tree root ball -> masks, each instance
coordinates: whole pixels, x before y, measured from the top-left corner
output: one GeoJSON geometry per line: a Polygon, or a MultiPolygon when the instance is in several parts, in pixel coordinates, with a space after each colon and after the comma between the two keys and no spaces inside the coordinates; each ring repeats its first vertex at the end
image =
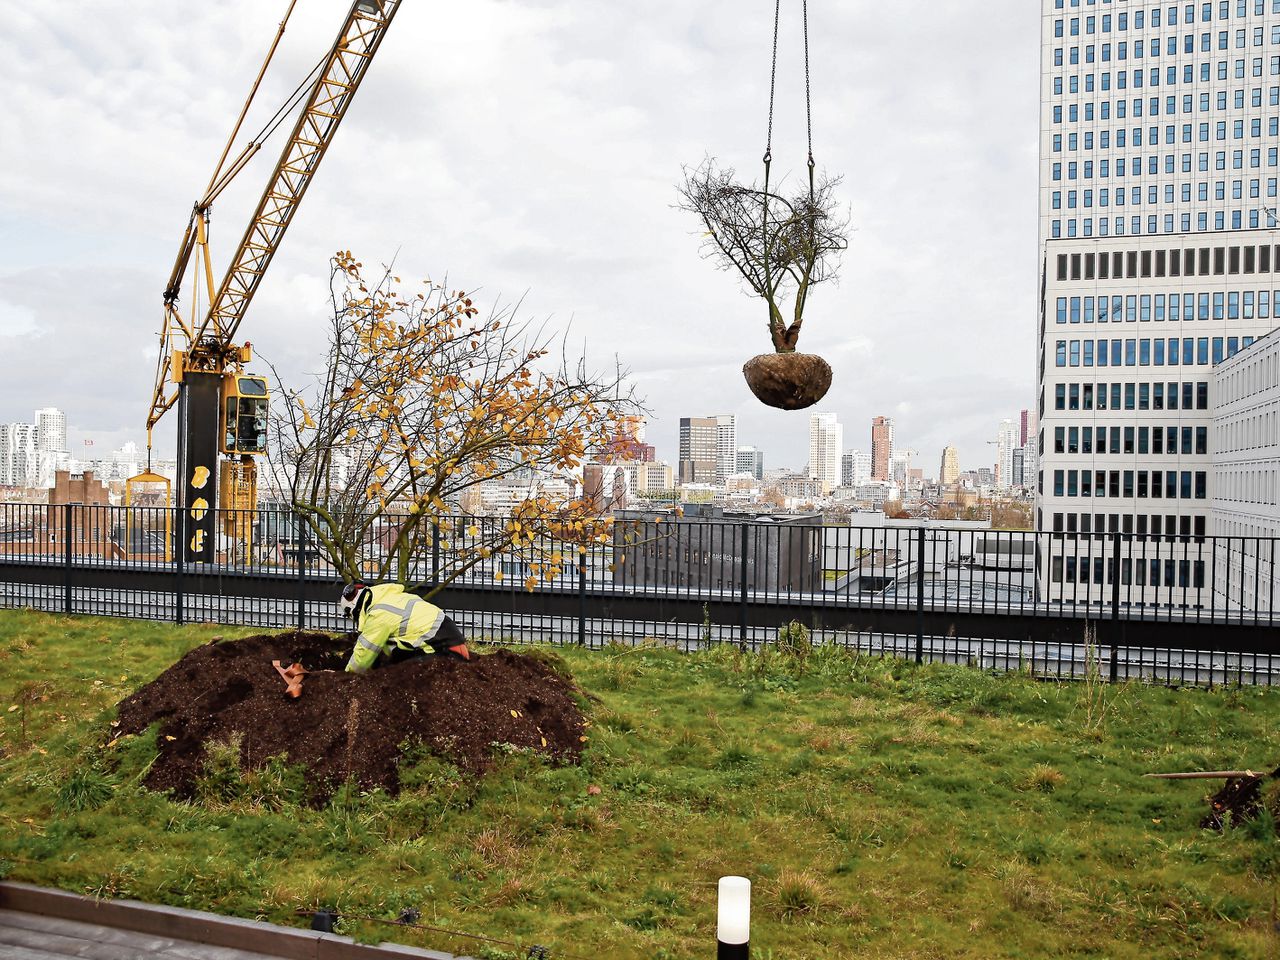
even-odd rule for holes
{"type": "Polygon", "coordinates": [[[753,394],[766,405],[785,410],[798,410],[812,406],[823,398],[831,385],[832,371],[828,363],[819,355],[800,353],[769,353],[755,356],[744,365],[743,374],[753,394]]]}

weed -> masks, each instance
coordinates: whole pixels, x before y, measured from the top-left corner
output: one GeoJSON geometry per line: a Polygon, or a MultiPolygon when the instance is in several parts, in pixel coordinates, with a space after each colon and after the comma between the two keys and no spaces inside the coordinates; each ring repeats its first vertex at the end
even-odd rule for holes
{"type": "Polygon", "coordinates": [[[106,804],[114,794],[116,785],[113,779],[90,763],[76,768],[58,789],[54,807],[60,812],[80,812],[96,809],[106,804]]]}
{"type": "Polygon", "coordinates": [[[1026,790],[1037,790],[1043,792],[1051,792],[1065,782],[1065,777],[1062,772],[1051,765],[1041,763],[1034,765],[1022,780],[1020,786],[1026,790]]]}
{"type": "Polygon", "coordinates": [[[775,642],[778,652],[786,659],[803,665],[813,652],[813,648],[809,630],[804,624],[793,620],[779,628],[775,642]]]}
{"type": "Polygon", "coordinates": [[[820,881],[811,872],[786,869],[782,871],[769,888],[771,906],[783,920],[792,920],[813,915],[819,911],[827,898],[820,881]]]}
{"type": "Polygon", "coordinates": [[[212,741],[206,744],[202,773],[195,781],[195,796],[200,803],[213,806],[230,804],[241,795],[243,784],[241,763],[243,735],[235,732],[227,741],[212,741]]]}

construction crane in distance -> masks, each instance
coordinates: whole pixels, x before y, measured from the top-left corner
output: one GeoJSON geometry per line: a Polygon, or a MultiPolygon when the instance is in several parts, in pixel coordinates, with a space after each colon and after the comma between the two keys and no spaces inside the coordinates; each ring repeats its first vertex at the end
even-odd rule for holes
{"type": "Polygon", "coordinates": [[[193,208],[164,295],[164,314],[155,382],[147,424],[148,474],[154,427],[171,407],[178,405],[178,483],[183,557],[190,562],[214,561],[219,520],[222,534],[248,554],[257,492],[256,457],[266,452],[270,394],[266,379],[245,371],[253,356],[251,343],[236,343],[237,331],[298,207],[402,0],[354,0],[332,47],[263,128],[231,161],[230,154],[297,1],[291,1],[206,189],[193,208]],[[299,105],[304,106],[221,282],[216,287],[209,247],[209,224],[213,203],[299,105]],[[189,306],[185,316],[179,305],[183,281],[190,268],[194,272],[189,306]]]}

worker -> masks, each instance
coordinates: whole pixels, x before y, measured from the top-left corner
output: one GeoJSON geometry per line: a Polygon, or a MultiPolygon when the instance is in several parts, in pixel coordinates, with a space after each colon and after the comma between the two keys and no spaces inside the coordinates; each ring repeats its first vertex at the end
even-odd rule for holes
{"type": "Polygon", "coordinates": [[[359,634],[346,668],[348,672],[364,673],[379,663],[390,664],[435,654],[455,659],[471,660],[462,631],[440,608],[409,592],[399,583],[370,585],[354,582],[343,587],[339,603],[342,613],[353,621],[359,634]]]}

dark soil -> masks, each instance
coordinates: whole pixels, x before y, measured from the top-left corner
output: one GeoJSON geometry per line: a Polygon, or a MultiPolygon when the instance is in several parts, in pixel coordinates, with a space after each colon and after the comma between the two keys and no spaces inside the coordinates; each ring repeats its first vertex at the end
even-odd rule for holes
{"type": "Polygon", "coordinates": [[[1271,815],[1280,828],[1280,809],[1267,810],[1263,801],[1263,784],[1280,777],[1280,767],[1273,774],[1228,779],[1220,791],[1209,798],[1211,812],[1199,823],[1202,828],[1220,830],[1227,826],[1237,826],[1264,813],[1271,815]]]}
{"type": "Polygon", "coordinates": [[[118,734],[137,734],[159,721],[158,756],[145,778],[146,786],[190,799],[202,772],[207,745],[242,736],[241,769],[258,769],[278,755],[306,769],[311,800],[321,802],[348,779],[365,788],[381,787],[395,793],[399,786],[398,764],[405,744],[417,744],[473,775],[482,774],[494,761],[496,743],[536,750],[557,763],[577,763],[582,748],[583,720],[570,683],[537,658],[502,650],[465,661],[435,657],[377,668],[362,676],[342,672],[354,638],[295,632],[210,643],[195,649],[118,706],[118,734]],[[309,670],[300,699],[290,699],[272,662],[276,658],[285,666],[299,661],[309,670]]]}

